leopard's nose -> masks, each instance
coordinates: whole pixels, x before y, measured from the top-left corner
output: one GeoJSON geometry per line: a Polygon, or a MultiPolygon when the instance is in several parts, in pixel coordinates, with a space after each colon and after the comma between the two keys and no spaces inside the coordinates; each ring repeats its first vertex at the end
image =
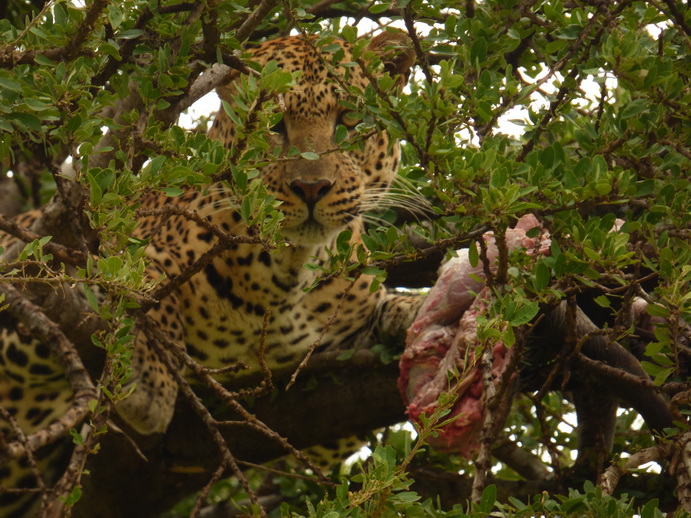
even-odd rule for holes
{"type": "Polygon", "coordinates": [[[300,180],[292,180],[289,185],[293,193],[294,193],[310,207],[312,207],[329,192],[333,185],[331,181],[324,179],[313,182],[311,182],[300,180]]]}

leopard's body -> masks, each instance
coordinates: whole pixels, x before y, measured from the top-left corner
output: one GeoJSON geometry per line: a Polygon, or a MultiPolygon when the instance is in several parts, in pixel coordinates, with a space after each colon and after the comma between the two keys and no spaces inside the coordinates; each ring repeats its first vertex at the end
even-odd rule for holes
{"type": "MultiPolygon", "coordinates": [[[[303,267],[305,263],[327,259],[325,248],[334,247],[337,234],[349,227],[356,243],[364,229],[360,211],[365,197],[384,192],[396,174],[400,154],[384,131],[367,137],[358,151],[322,153],[316,161],[302,158],[272,162],[259,173],[268,192],[281,202],[280,210],[285,214],[281,232],[295,245],[270,251],[257,244],[234,244],[156,305],[148,313],[176,344],[205,366],[221,367],[242,361],[252,370],[258,369],[258,352],[266,311],[270,311],[266,333],[266,359],[270,368],[297,363],[318,338],[323,348],[371,341],[378,333],[392,335],[403,331],[413,319],[419,301],[389,293],[382,287],[371,294],[369,277],[362,276],[351,286],[349,280],[333,277],[308,291],[318,274],[303,267]],[[344,295],[333,323],[326,325],[344,295]]],[[[334,147],[334,133],[344,110],[339,104],[340,89],[312,44],[296,36],[268,42],[253,50],[253,59],[263,64],[275,60],[283,69],[301,72],[291,90],[282,96],[283,122],[280,131],[272,134],[270,144],[288,151],[293,145],[301,151],[323,152],[334,147]]],[[[35,340],[9,318],[0,314],[0,397],[3,405],[27,434],[62,416],[70,402],[71,392],[47,345],[35,340]]],[[[164,432],[171,419],[178,386],[148,343],[144,332],[135,328],[131,383],[137,383],[134,392],[115,408],[131,427],[143,434],[164,432]]],[[[206,228],[183,216],[142,218],[135,236],[151,240],[146,252],[151,264],[146,272],[154,280],[179,275],[217,242],[217,237],[206,228]]],[[[248,229],[228,201],[230,190],[222,183],[200,191],[190,191],[177,198],[152,197],[144,205],[151,208],[171,203],[197,212],[211,224],[233,235],[249,235],[248,229]]],[[[209,136],[233,147],[236,138],[234,124],[222,108],[217,114],[209,136]]],[[[369,45],[385,59],[384,47],[402,42],[401,34],[380,36],[369,45]]],[[[364,88],[369,81],[358,67],[350,69],[348,85],[364,88]]],[[[405,74],[411,63],[408,57],[391,61],[393,72],[405,74]]],[[[219,92],[230,99],[234,88],[232,83],[219,92]]],[[[11,466],[0,468],[0,478],[10,475],[11,466]]],[[[12,437],[9,427],[0,422],[2,432],[12,437]]],[[[27,480],[13,482],[30,486],[32,476],[27,474],[27,480]]],[[[351,61],[349,49],[344,43],[345,61],[351,61]]]]}

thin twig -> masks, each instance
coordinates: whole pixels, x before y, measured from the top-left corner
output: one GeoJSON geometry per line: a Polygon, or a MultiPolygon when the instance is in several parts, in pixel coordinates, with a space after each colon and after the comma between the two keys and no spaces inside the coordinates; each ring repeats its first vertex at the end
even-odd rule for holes
{"type": "MultiPolygon", "coordinates": [[[[491,466],[491,446],[494,441],[494,434],[496,422],[496,413],[492,411],[487,411],[483,421],[478,454],[474,463],[475,467],[471,495],[471,502],[479,502],[486,483],[487,474],[491,466]]],[[[494,344],[485,343],[480,363],[482,387],[483,392],[482,397],[484,407],[487,408],[490,402],[494,400],[496,393],[496,388],[493,381],[493,365],[494,361],[493,348],[494,344]]]]}
{"type": "MultiPolygon", "coordinates": [[[[28,464],[36,480],[37,489],[41,494],[42,501],[45,503],[48,497],[47,488],[42,473],[38,467],[37,462],[32,450],[28,444],[27,437],[13,416],[4,407],[0,406],[0,418],[7,422],[13,434],[16,436],[16,440],[23,445],[25,451],[28,464]]],[[[5,447],[4,441],[0,435],[1,447],[5,447]]],[[[17,489],[21,491],[22,487],[17,489]]]]}
{"type": "Polygon", "coordinates": [[[208,497],[208,495],[212,488],[222,477],[228,467],[225,462],[222,462],[215,471],[212,476],[202,489],[198,492],[193,509],[190,513],[189,518],[197,518],[202,508],[208,497]]]}
{"type": "MultiPolygon", "coordinates": [[[[58,259],[72,265],[78,266],[82,266],[86,263],[87,255],[82,251],[67,247],[55,242],[50,241],[43,245],[43,250],[53,255],[58,259]]],[[[39,240],[44,237],[19,224],[15,221],[0,214],[0,229],[22,241],[27,243],[39,240]]]]}
{"type": "MultiPolygon", "coordinates": [[[[162,332],[151,318],[147,316],[138,317],[140,327],[150,339],[152,343],[165,345],[166,349],[172,353],[197,375],[227,406],[239,414],[245,420],[245,424],[258,431],[268,438],[277,442],[287,451],[312,470],[323,481],[328,480],[315,465],[301,452],[292,446],[287,440],[258,419],[244,408],[238,401],[239,394],[228,391],[225,387],[210,375],[207,369],[193,361],[162,332]]],[[[217,427],[219,423],[211,416],[208,409],[204,408],[208,418],[204,417],[206,425],[212,425],[218,434],[217,427]]],[[[261,392],[265,391],[266,385],[261,387],[261,392]]],[[[185,383],[189,388],[189,384],[185,379],[185,383]]],[[[165,361],[171,361],[167,356],[165,361]]]]}
{"type": "Polygon", "coordinates": [[[418,62],[424,73],[427,82],[431,85],[434,81],[433,75],[431,72],[429,62],[427,55],[422,48],[415,28],[412,7],[410,3],[406,5],[404,12],[404,21],[408,35],[412,41],[418,62]]]}
{"type": "Polygon", "coordinates": [[[245,20],[235,33],[235,38],[241,43],[248,39],[257,26],[262,22],[277,4],[277,0],[262,0],[260,4],[255,9],[245,20]]]}
{"type": "Polygon", "coordinates": [[[176,364],[172,361],[166,349],[174,353],[179,348],[169,340],[156,325],[152,325],[144,317],[140,317],[139,324],[149,338],[149,343],[153,348],[160,360],[166,367],[175,380],[181,393],[191,405],[193,410],[202,421],[210,435],[221,456],[219,467],[229,467],[234,476],[236,476],[245,490],[252,503],[256,505],[262,518],[267,518],[266,513],[259,502],[256,494],[250,486],[246,478],[239,467],[235,458],[228,448],[226,443],[218,428],[217,423],[202,401],[194,392],[176,364]]]}
{"type": "Polygon", "coordinates": [[[290,389],[295,382],[300,372],[307,364],[313,352],[317,349],[326,333],[335,321],[342,307],[354,285],[362,273],[358,270],[353,276],[353,278],[344,291],[336,307],[325,323],[318,337],[306,352],[302,360],[294,372],[286,387],[286,390],[290,389]]]}

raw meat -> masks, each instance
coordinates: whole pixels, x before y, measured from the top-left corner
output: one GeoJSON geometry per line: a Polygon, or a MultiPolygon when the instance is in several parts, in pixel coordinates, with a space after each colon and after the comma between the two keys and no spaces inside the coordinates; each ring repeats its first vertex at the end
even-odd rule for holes
{"type": "MultiPolygon", "coordinates": [[[[441,268],[438,280],[431,290],[416,319],[407,332],[406,348],[401,358],[398,385],[410,418],[418,423],[421,416],[430,416],[434,411],[441,393],[452,391],[460,395],[446,419],[456,418],[439,430],[436,438],[431,438],[429,442],[437,448],[458,451],[469,458],[476,451],[485,413],[482,397],[481,370],[476,366],[481,354],[476,355],[477,318],[485,312],[489,292],[485,285],[481,260],[474,268],[470,263],[468,249],[462,249],[441,268]]],[[[513,228],[506,231],[507,246],[510,252],[522,247],[530,256],[548,253],[551,241],[548,233],[543,229],[536,238],[528,238],[527,231],[541,225],[533,215],[524,215],[513,228]]],[[[499,381],[511,355],[511,351],[500,342],[493,346],[493,372],[495,383],[499,381]]],[[[489,232],[483,235],[492,272],[496,270],[497,249],[493,233],[489,232]]]]}

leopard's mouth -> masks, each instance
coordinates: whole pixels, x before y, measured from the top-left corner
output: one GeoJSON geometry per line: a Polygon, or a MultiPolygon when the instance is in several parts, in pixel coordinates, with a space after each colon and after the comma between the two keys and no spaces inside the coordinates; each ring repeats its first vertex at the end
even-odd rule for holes
{"type": "Polygon", "coordinates": [[[283,226],[282,231],[283,235],[290,241],[298,245],[308,246],[309,245],[324,245],[328,243],[332,237],[343,229],[342,225],[336,228],[325,225],[311,215],[308,218],[297,224],[289,226],[283,226]]]}

